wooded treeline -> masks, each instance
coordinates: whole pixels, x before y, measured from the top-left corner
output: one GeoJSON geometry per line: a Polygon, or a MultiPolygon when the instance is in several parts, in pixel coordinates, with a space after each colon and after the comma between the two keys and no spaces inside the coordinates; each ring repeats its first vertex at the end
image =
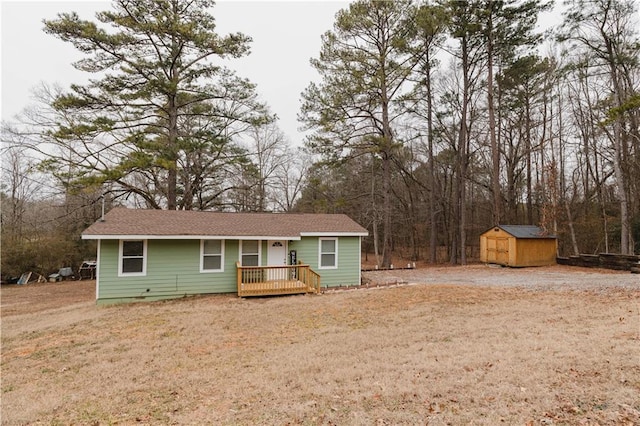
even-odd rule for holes
{"type": "MultiPolygon", "coordinates": [[[[256,87],[219,62],[247,54],[250,38],[242,34],[218,35],[215,31],[215,9],[209,0],[114,1],[113,10],[96,15],[99,25],[68,13],[44,24],[46,32],[72,44],[88,56],[74,65],[96,75],[87,86],[41,87],[41,105],[24,113],[18,122],[3,124],[3,242],[42,241],[43,235],[56,235],[74,245],[80,231],[99,216],[102,202],[149,208],[254,211],[345,212],[371,231],[363,245],[382,267],[400,259],[460,263],[477,258],[478,235],[495,224],[534,224],[559,237],[561,254],[640,251],[640,25],[636,0],[571,0],[557,6],[538,0],[472,1],[354,1],[336,15],[334,27],[323,35],[321,51],[311,62],[321,77],[303,92],[300,119],[306,130],[305,146],[296,148],[277,126],[277,119],[259,99],[256,87]],[[46,231],[33,224],[52,211],[46,231]],[[540,19],[559,18],[542,33],[540,19]]],[[[7,245],[3,244],[3,273],[13,265],[5,262],[7,245]]]]}

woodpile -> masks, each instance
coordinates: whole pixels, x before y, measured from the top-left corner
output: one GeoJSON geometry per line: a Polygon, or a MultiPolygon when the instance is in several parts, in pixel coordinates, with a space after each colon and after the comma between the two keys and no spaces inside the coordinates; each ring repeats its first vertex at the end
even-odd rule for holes
{"type": "Polygon", "coordinates": [[[596,255],[586,254],[581,254],[576,256],[562,257],[557,257],[557,263],[565,265],[588,267],[594,267],[618,270],[627,270],[633,273],[640,273],[640,256],[636,255],[625,255],[609,253],[601,253],[596,255]]]}

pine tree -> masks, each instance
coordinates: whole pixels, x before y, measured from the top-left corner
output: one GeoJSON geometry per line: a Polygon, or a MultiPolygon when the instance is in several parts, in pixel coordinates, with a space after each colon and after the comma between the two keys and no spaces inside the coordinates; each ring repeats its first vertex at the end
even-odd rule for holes
{"type": "MultiPolygon", "coordinates": [[[[265,106],[258,102],[254,86],[218,63],[213,59],[237,58],[249,53],[250,38],[240,33],[221,36],[216,33],[215,21],[210,10],[214,3],[209,0],[182,1],[178,0],[114,0],[113,10],[95,14],[99,23],[80,19],[76,13],[59,14],[58,19],[44,22],[46,32],[71,44],[87,56],[73,65],[96,76],[86,85],[72,85],[70,92],[57,97],[52,107],[70,119],[47,135],[50,141],[74,151],[74,178],[82,184],[112,182],[125,194],[137,194],[149,207],[175,209],[192,205],[194,175],[194,171],[184,165],[195,166],[189,159],[200,156],[200,169],[232,152],[230,135],[243,129],[243,125],[270,121],[265,106]]],[[[231,161],[237,157],[233,152],[228,157],[231,161]]]]}
{"type": "Polygon", "coordinates": [[[307,128],[315,132],[307,140],[307,145],[332,161],[347,161],[357,155],[373,155],[380,158],[382,178],[382,266],[389,266],[391,262],[391,170],[394,153],[398,143],[394,135],[393,122],[398,116],[399,99],[405,89],[405,84],[418,58],[407,46],[410,27],[407,23],[411,9],[411,1],[380,1],[360,0],[350,4],[349,8],[338,12],[333,30],[323,34],[320,58],[311,60],[313,67],[320,73],[322,80],[320,84],[310,84],[303,94],[303,104],[300,118],[307,128]]]}

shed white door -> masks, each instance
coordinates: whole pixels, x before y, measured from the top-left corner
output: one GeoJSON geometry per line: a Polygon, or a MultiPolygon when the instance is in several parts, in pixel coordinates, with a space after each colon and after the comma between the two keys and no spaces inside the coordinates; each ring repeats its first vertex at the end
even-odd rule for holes
{"type": "MultiPolygon", "coordinates": [[[[286,241],[282,240],[268,240],[267,266],[277,266],[286,265],[286,258],[287,254],[286,249],[286,241]]],[[[284,268],[280,269],[268,269],[268,280],[286,280],[288,276],[288,268],[284,268]]]]}

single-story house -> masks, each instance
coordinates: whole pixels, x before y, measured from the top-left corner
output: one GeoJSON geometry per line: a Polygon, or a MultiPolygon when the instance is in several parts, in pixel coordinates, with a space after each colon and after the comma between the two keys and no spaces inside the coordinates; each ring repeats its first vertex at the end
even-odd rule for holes
{"type": "Polygon", "coordinates": [[[557,247],[557,236],[545,233],[541,227],[529,225],[498,225],[480,234],[480,258],[482,262],[515,267],[540,266],[552,265],[556,263],[557,247]]]}
{"type": "Polygon", "coordinates": [[[323,287],[360,284],[361,278],[361,237],[368,235],[368,231],[344,214],[241,213],[153,210],[114,208],[82,233],[82,238],[98,240],[96,282],[96,298],[98,304],[140,300],[158,300],[198,294],[237,292],[239,296],[247,296],[317,292],[323,287]]]}

